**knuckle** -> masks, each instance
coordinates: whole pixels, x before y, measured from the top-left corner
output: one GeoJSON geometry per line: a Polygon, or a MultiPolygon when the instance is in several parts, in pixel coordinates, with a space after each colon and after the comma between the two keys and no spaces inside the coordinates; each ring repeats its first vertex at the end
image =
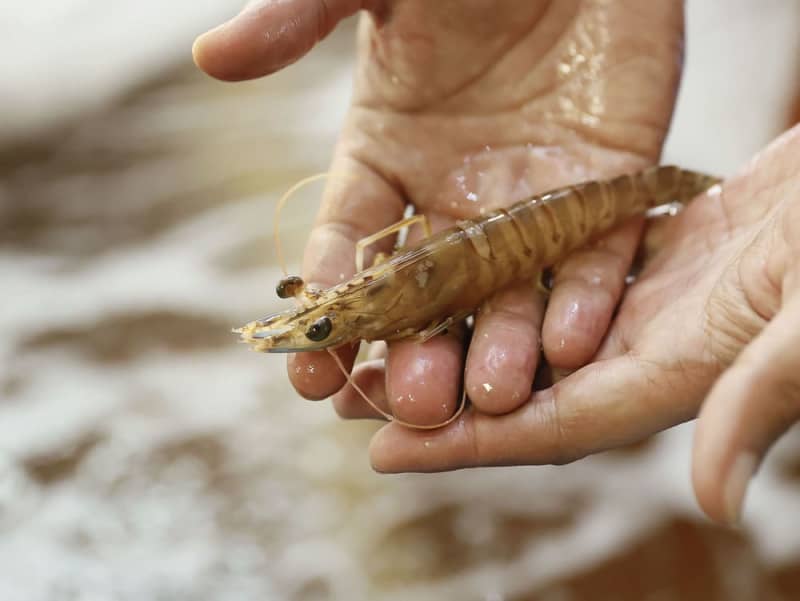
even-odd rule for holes
{"type": "Polygon", "coordinates": [[[493,296],[482,305],[479,311],[480,317],[491,316],[496,321],[505,320],[515,324],[521,321],[530,322],[536,317],[538,300],[532,291],[527,289],[507,291],[493,296]]]}
{"type": "Polygon", "coordinates": [[[595,288],[614,288],[620,286],[630,267],[630,258],[606,248],[592,248],[578,253],[565,262],[561,268],[556,271],[554,284],[558,285],[566,281],[577,281],[595,288]]]}
{"type": "Polygon", "coordinates": [[[550,434],[549,463],[556,465],[570,464],[584,455],[577,452],[576,447],[569,442],[570,438],[568,429],[561,412],[559,400],[560,387],[557,383],[551,389],[541,407],[544,414],[543,418],[550,434]]]}

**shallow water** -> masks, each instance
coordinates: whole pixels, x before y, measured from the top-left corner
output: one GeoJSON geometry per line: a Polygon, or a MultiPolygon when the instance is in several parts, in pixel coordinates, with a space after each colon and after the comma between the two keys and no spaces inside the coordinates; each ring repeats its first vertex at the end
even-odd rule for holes
{"type": "MultiPolygon", "coordinates": [[[[351,64],[351,28],[345,28],[295,67],[264,81],[230,86],[211,82],[184,61],[132,81],[102,108],[80,103],[42,132],[6,142],[0,153],[0,488],[0,600],[153,600],[471,599],[492,601],[614,599],[793,599],[800,595],[800,540],[794,527],[800,499],[800,438],[785,439],[755,482],[745,529],[735,533],[708,524],[695,508],[688,477],[692,425],[676,428],[634,448],[592,457],[569,466],[479,470],[432,476],[378,476],[370,471],[364,449],[375,424],[340,422],[326,403],[302,403],[287,385],[282,357],[256,355],[233,343],[228,328],[280,306],[272,291],[279,272],[273,261],[271,232],[273,200],[296,179],[325,169],[347,101],[351,64]]],[[[700,142],[692,120],[699,96],[692,63],[667,158],[686,165],[728,171],[780,127],[780,93],[768,92],[760,130],[715,164],[681,159],[700,142]]],[[[299,258],[316,190],[310,189],[288,207],[283,227],[287,255],[299,258]]],[[[715,145],[710,136],[701,136],[706,149],[715,145]]]]}

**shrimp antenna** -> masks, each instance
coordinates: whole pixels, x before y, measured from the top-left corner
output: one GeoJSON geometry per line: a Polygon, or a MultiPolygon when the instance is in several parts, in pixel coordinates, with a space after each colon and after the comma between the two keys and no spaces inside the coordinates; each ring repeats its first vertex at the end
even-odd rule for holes
{"type": "Polygon", "coordinates": [[[293,194],[306,185],[319,180],[334,177],[339,177],[347,179],[353,179],[357,177],[346,173],[329,171],[313,175],[302,179],[289,188],[280,198],[277,202],[274,223],[274,235],[276,256],[285,278],[288,276],[280,238],[280,224],[279,226],[281,212],[286,203],[293,194]]]}
{"type": "Polygon", "coordinates": [[[333,358],[341,372],[349,383],[369,406],[388,421],[392,421],[410,429],[425,430],[432,430],[441,428],[448,425],[456,420],[463,412],[466,406],[466,390],[464,386],[462,389],[461,402],[456,412],[446,420],[440,423],[432,425],[421,425],[409,423],[399,419],[377,406],[355,382],[351,375],[346,369],[338,355],[332,349],[328,348],[327,351],[333,358]]]}

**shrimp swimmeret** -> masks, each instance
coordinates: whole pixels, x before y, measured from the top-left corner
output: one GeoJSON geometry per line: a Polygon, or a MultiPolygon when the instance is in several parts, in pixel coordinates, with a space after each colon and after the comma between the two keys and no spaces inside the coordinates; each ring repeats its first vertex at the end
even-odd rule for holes
{"type": "MultiPolygon", "coordinates": [[[[675,202],[685,204],[720,181],[716,177],[671,166],[659,166],[604,181],[590,181],[554,190],[492,212],[479,219],[460,221],[456,226],[440,232],[356,274],[351,280],[322,291],[308,290],[299,277],[287,277],[277,287],[279,297],[295,296],[300,302],[298,306],[249,323],[235,331],[256,350],[267,352],[296,352],[328,349],[360,341],[412,339],[425,341],[473,313],[492,293],[515,282],[531,280],[572,252],[625,221],[655,207],[675,202]]],[[[368,241],[372,241],[387,232],[379,232],[368,241]]]]}

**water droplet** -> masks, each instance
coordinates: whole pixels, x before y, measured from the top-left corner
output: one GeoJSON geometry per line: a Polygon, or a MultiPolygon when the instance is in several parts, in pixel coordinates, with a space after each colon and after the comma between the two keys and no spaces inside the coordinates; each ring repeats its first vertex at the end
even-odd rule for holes
{"type": "Polygon", "coordinates": [[[595,127],[599,122],[598,117],[583,113],[580,118],[581,123],[585,125],[595,127]]]}
{"type": "Polygon", "coordinates": [[[493,387],[488,383],[483,383],[483,385],[482,386],[487,393],[491,392],[493,389],[493,387]]]}

